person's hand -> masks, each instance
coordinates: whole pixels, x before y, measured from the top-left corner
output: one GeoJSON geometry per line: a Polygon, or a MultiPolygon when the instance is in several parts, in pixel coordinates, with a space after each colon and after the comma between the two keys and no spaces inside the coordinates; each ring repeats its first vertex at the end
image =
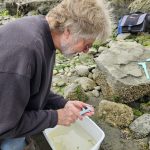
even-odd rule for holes
{"type": "Polygon", "coordinates": [[[84,116],[90,116],[94,114],[94,109],[91,105],[84,103],[80,101],[68,101],[63,109],[61,109],[57,110],[58,114],[58,123],[56,124],[61,125],[68,126],[75,122],[78,119],[82,120],[84,116]],[[80,113],[80,112],[84,106],[85,107],[87,106],[91,107],[91,112],[89,112],[81,116],[80,113]]]}
{"type": "Polygon", "coordinates": [[[75,122],[78,118],[78,115],[79,111],[76,115],[72,110],[66,110],[68,109],[65,108],[57,110],[58,114],[58,121],[57,125],[61,125],[68,126],[75,122]]]}
{"type": "Polygon", "coordinates": [[[81,120],[82,120],[84,116],[92,116],[94,113],[94,108],[90,105],[81,101],[68,101],[65,106],[66,109],[71,110],[76,114],[77,114],[79,110],[78,118],[81,120]],[[85,107],[90,107],[91,111],[92,112],[88,112],[81,116],[80,113],[80,111],[83,110],[81,109],[85,107]]]}

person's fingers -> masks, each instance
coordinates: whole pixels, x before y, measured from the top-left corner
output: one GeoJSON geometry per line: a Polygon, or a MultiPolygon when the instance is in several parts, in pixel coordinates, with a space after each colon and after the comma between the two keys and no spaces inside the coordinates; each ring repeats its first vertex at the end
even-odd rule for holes
{"type": "MultiPolygon", "coordinates": [[[[79,117],[80,120],[84,117],[80,115],[80,111],[82,111],[73,105],[71,108],[71,110],[74,115],[75,116],[71,116],[76,118],[75,119],[76,121],[79,117]]],[[[69,111],[70,111],[70,110],[69,109],[69,111]]]]}
{"type": "Polygon", "coordinates": [[[82,109],[82,108],[87,106],[87,104],[83,102],[79,101],[73,101],[73,104],[78,108],[82,109]]]}
{"type": "Polygon", "coordinates": [[[94,112],[94,107],[92,105],[88,105],[88,107],[90,107],[91,112],[94,112]]]}

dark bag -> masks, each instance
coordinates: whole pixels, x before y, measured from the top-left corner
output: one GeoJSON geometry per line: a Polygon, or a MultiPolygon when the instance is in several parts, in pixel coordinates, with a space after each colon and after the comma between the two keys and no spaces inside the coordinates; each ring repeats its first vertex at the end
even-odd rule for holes
{"type": "Polygon", "coordinates": [[[118,26],[118,34],[123,33],[133,33],[146,32],[150,32],[150,14],[146,13],[138,12],[133,13],[128,15],[123,16],[119,21],[118,26]]]}

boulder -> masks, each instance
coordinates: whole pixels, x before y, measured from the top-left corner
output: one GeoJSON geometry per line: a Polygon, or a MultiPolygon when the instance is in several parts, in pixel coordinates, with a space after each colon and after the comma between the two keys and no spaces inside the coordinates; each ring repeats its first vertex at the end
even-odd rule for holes
{"type": "Polygon", "coordinates": [[[83,91],[89,91],[94,90],[95,85],[96,86],[95,82],[91,79],[86,77],[81,77],[77,79],[74,81],[82,86],[81,87],[85,90],[83,91]]]}
{"type": "Polygon", "coordinates": [[[87,95],[86,94],[82,88],[81,85],[73,83],[71,84],[64,89],[64,96],[66,99],[73,100],[78,100],[86,102],[88,99],[87,95]]]}
{"type": "Polygon", "coordinates": [[[145,73],[143,68],[142,67],[139,63],[144,62],[146,63],[147,69],[147,70],[150,74],[150,63],[149,61],[145,62],[148,58],[150,58],[150,50],[146,50],[142,45],[137,43],[138,42],[132,42],[119,41],[115,42],[112,42],[109,44],[110,48],[101,53],[98,58],[95,59],[96,62],[99,69],[99,73],[96,74],[94,78],[95,78],[96,83],[101,86],[101,88],[103,95],[105,99],[114,100],[116,100],[120,102],[127,103],[134,101],[150,93],[150,80],[148,80],[145,73]]]}
{"type": "Polygon", "coordinates": [[[135,122],[131,123],[130,128],[130,130],[134,132],[135,137],[139,138],[146,137],[150,132],[150,114],[145,114],[141,116],[135,120],[133,121],[135,122]]]}
{"type": "Polygon", "coordinates": [[[83,65],[80,65],[76,66],[76,71],[79,76],[83,77],[84,76],[88,76],[89,73],[88,66],[83,65]]]}
{"type": "Polygon", "coordinates": [[[106,122],[114,126],[121,127],[128,127],[131,122],[132,121],[134,117],[133,113],[132,108],[131,108],[128,106],[124,104],[114,103],[116,102],[112,102],[105,100],[103,100],[99,103],[98,112],[97,116],[99,117],[106,122]]]}

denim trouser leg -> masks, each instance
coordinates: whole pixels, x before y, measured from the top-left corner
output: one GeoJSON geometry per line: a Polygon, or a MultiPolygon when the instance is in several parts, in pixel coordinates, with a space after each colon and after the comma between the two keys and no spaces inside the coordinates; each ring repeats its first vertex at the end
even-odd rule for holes
{"type": "Polygon", "coordinates": [[[16,138],[6,139],[1,142],[0,149],[3,150],[24,150],[25,146],[26,146],[25,137],[21,137],[23,138],[16,138]]]}

